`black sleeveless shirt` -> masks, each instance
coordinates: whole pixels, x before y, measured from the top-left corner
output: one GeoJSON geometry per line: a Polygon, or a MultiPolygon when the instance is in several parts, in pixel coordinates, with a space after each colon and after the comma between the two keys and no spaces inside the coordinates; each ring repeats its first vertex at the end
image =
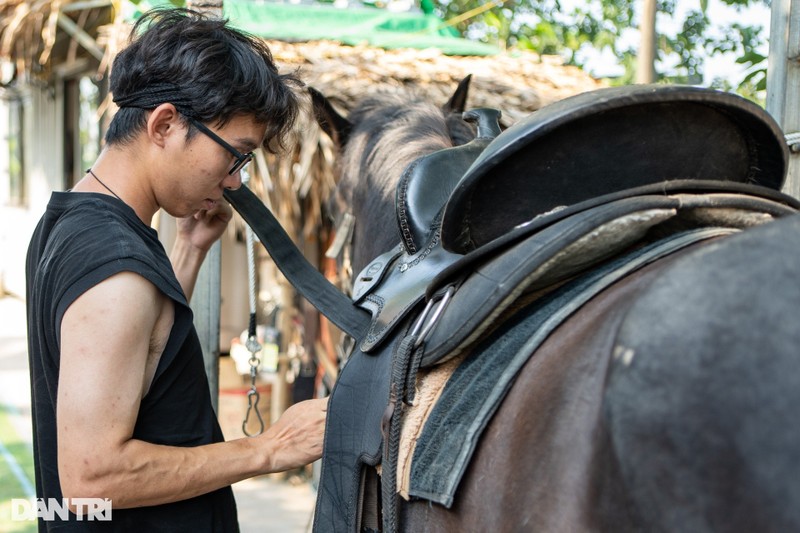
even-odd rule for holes
{"type": "MultiPolygon", "coordinates": [[[[132,438],[156,444],[175,446],[196,446],[222,441],[223,437],[213,409],[199,341],[192,321],[194,317],[155,230],[142,223],[133,210],[117,199],[103,194],[55,192],[52,196],[46,211],[35,230],[29,247],[26,267],[29,358],[31,381],[33,436],[37,497],[62,499],[57,462],[56,400],[60,358],[60,327],[65,310],[85,291],[111,276],[124,271],[134,272],[146,278],[174,302],[175,321],[149,390],[142,400],[132,438]]],[[[73,514],[67,522],[39,521],[39,531],[110,531],[219,532],[238,531],[236,508],[231,488],[227,487],[204,495],[175,503],[130,509],[112,509],[112,521],[78,521],[73,514]]]]}

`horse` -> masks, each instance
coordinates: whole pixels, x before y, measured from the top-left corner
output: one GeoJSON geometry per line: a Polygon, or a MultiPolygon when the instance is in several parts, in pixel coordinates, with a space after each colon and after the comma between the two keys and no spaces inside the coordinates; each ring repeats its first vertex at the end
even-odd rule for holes
{"type": "MultiPolygon", "coordinates": [[[[760,156],[759,165],[724,152],[734,141],[705,144],[708,133],[685,137],[684,122],[708,123],[698,102],[711,97],[710,120],[726,120],[745,108],[729,131],[749,138],[777,128],[744,103],[722,110],[716,94],[681,92],[692,104],[675,119],[675,102],[658,101],[635,111],[634,128],[615,124],[608,92],[585,96],[493,149],[516,125],[501,133],[494,115],[463,120],[468,79],[442,108],[425,99],[369,98],[345,117],[323,95],[311,90],[317,120],[339,148],[337,204],[351,209],[356,225],[352,236],[353,272],[360,272],[353,293],[376,317],[390,306],[386,292],[370,304],[370,292],[418,266],[410,258],[442,262],[406,284],[418,288],[420,298],[406,301],[396,320],[375,335],[378,339],[349,357],[332,394],[315,523],[316,531],[800,531],[800,428],[795,420],[800,401],[800,331],[795,320],[800,307],[800,220],[797,201],[777,193],[784,176],[785,146],[765,154],[771,141],[759,140],[743,158],[760,156]],[[391,442],[395,418],[405,422],[423,381],[448,364],[446,391],[459,371],[464,392],[435,392],[442,429],[416,441],[422,487],[401,489],[391,442]],[[525,275],[539,279],[518,292],[502,312],[489,313],[479,326],[463,313],[488,305],[493,296],[474,291],[497,271],[504,276],[553,243],[562,243],[525,275]],[[662,118],[669,123],[661,133],[683,132],[646,162],[597,145],[628,146],[662,118]],[[384,360],[400,360],[403,336],[418,340],[421,310],[437,303],[456,318],[440,320],[425,341],[409,348],[410,358],[398,380],[384,360]],[[398,228],[398,204],[412,187],[435,192],[435,207],[423,222],[398,228]],[[443,344],[465,330],[459,356],[422,354],[439,334],[443,344]],[[661,171],[650,184],[616,182],[614,191],[603,189],[617,176],[661,171]],[[469,439],[469,460],[450,463],[446,451],[469,439]],[[744,166],[744,184],[704,179],[712,174],[737,171],[744,166]],[[549,125],[584,119],[565,137],[549,125]],[[695,183],[665,181],[686,176],[710,160],[695,183]],[[635,204],[646,203],[596,220],[598,210],[635,204]],[[504,385],[483,381],[488,374],[501,375],[516,367],[504,385]],[[601,184],[591,178],[599,164],[612,170],[601,184]],[[522,196],[509,180],[523,175],[528,192],[522,196]],[[432,489],[444,484],[457,486],[448,499],[432,489]],[[547,177],[558,164],[568,174],[564,181],[547,177]],[[687,143],[703,154],[699,159],[681,155],[687,143]],[[457,410],[486,415],[477,426],[457,410]],[[432,158],[434,171],[408,176],[432,158]],[[589,287],[596,287],[577,305],[569,300],[589,287]],[[586,123],[599,101],[602,120],[586,123]],[[501,268],[491,258],[505,251],[507,265],[501,268]],[[579,226],[583,233],[564,244],[560,241],[579,226]],[[448,177],[449,162],[468,155],[448,177]],[[457,277],[445,297],[436,291],[457,277]],[[552,158],[571,141],[560,163],[552,158]],[[650,165],[627,173],[627,166],[650,165]]],[[[634,98],[650,98],[644,89],[636,89],[634,98]]],[[[716,135],[729,126],[713,127],[716,135]]]]}

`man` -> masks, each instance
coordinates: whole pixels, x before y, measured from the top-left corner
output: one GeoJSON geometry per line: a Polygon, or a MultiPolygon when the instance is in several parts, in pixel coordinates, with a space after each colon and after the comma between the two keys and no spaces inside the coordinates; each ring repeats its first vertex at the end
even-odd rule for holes
{"type": "Polygon", "coordinates": [[[240,187],[240,170],[258,146],[276,147],[295,119],[298,107],[291,76],[280,76],[264,43],[228,28],[226,24],[186,10],[161,10],[148,13],[135,26],[130,45],[116,57],[111,76],[111,92],[120,108],[108,128],[106,146],[93,166],[70,192],[55,192],[31,240],[27,263],[28,320],[37,497],[67,501],[76,512],[75,498],[109,498],[113,507],[111,522],[81,520],[74,514],[62,523],[40,521],[40,531],[56,525],[66,530],[105,529],[117,531],[234,531],[239,528],[230,484],[255,475],[286,470],[307,464],[321,456],[326,400],[310,400],[293,406],[260,437],[225,442],[213,411],[200,348],[188,304],[200,265],[209,247],[218,239],[233,214],[222,198],[224,188],[240,187]],[[179,219],[177,237],[169,259],[149,224],[159,207],[179,219]]]}

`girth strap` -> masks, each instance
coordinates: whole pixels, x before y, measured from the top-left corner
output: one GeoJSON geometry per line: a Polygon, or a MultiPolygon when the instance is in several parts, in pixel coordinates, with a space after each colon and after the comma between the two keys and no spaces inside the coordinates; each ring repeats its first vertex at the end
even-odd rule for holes
{"type": "Polygon", "coordinates": [[[353,305],[352,301],[331,283],[313,266],[308,262],[271,212],[249,188],[243,186],[236,190],[226,190],[224,196],[255,232],[275,263],[294,288],[335,325],[355,339],[362,339],[370,324],[369,314],[353,305]]]}

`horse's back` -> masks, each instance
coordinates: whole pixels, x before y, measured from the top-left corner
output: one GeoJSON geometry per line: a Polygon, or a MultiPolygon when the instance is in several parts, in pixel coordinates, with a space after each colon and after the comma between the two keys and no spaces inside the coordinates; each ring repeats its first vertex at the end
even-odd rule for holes
{"type": "Polygon", "coordinates": [[[708,244],[701,244],[644,268],[595,297],[552,334],[525,365],[487,429],[459,488],[459,496],[451,510],[419,500],[403,507],[403,524],[408,531],[690,531],[797,530],[800,523],[800,464],[796,460],[800,431],[791,418],[800,402],[800,374],[798,370],[800,331],[793,319],[800,310],[800,286],[794,278],[800,254],[800,216],[794,216],[708,244]]]}
{"type": "Polygon", "coordinates": [[[603,424],[601,404],[617,330],[630,302],[651,284],[665,264],[675,259],[668,259],[646,267],[615,284],[582,307],[548,337],[522,369],[500,407],[489,423],[459,487],[458,497],[450,510],[420,500],[404,506],[403,526],[406,531],[567,531],[574,532],[604,530],[632,530],[638,528],[637,517],[628,510],[616,466],[609,459],[609,440],[603,424]]]}
{"type": "Polygon", "coordinates": [[[796,276],[800,257],[800,217],[795,215],[700,248],[669,268],[635,301],[620,328],[605,398],[605,414],[625,483],[643,520],[664,530],[707,531],[800,531],[800,461],[796,461],[800,442],[797,410],[800,405],[800,283],[796,276]]]}

